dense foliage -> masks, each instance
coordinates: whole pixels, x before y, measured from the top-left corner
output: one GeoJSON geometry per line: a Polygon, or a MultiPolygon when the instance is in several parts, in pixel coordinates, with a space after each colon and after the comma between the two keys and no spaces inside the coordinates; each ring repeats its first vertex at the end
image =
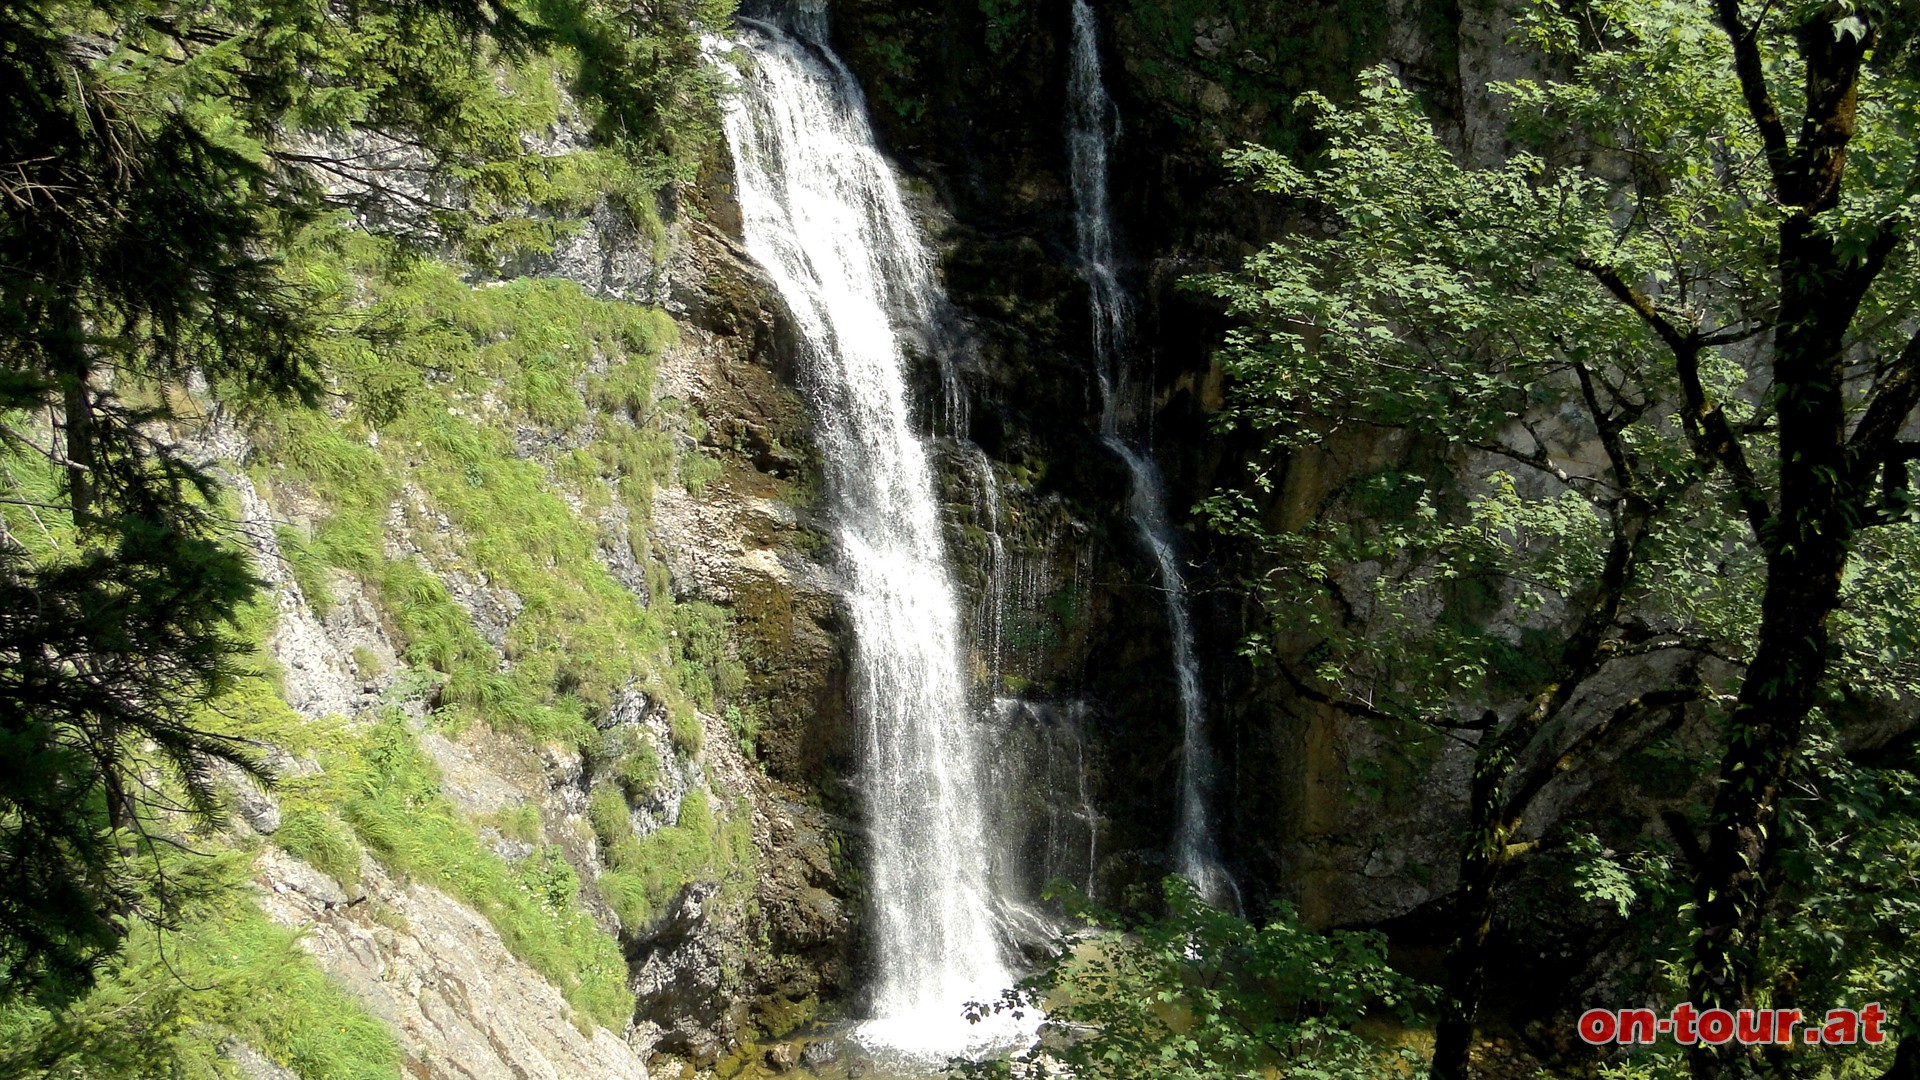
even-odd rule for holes
{"type": "MultiPolygon", "coordinates": [[[[1415,96],[1378,70],[1351,109],[1308,95],[1326,147],[1307,167],[1255,148],[1237,158],[1256,182],[1322,222],[1252,258],[1242,275],[1207,282],[1244,322],[1227,349],[1239,385],[1230,421],[1263,435],[1273,454],[1208,506],[1218,524],[1266,549],[1278,571],[1257,581],[1276,617],[1254,652],[1282,657],[1281,673],[1305,699],[1416,738],[1461,738],[1477,747],[1435,1076],[1464,1076],[1496,892],[1510,862],[1534,849],[1527,813],[1555,778],[1658,737],[1691,715],[1710,724],[1721,782],[1687,815],[1649,824],[1637,842],[1689,854],[1691,940],[1667,939],[1693,1001],[1744,1007],[1822,967],[1770,968],[1775,940],[1803,902],[1834,915],[1831,873],[1808,862],[1821,843],[1846,851],[1830,816],[1803,812],[1789,792],[1879,791],[1872,806],[1897,807],[1912,738],[1873,777],[1813,768],[1812,738],[1865,701],[1911,702],[1920,682],[1913,650],[1915,531],[1902,433],[1920,396],[1913,248],[1916,83],[1905,41],[1910,13],[1878,5],[1533,4],[1517,27],[1543,75],[1495,86],[1512,118],[1510,153],[1469,162],[1442,140],[1415,96]],[[1303,511],[1283,520],[1267,511],[1276,495],[1303,511]]],[[[1913,909],[1899,900],[1837,937],[1877,941],[1913,909]]],[[[1695,1075],[1735,1074],[1755,1064],[1727,1048],[1699,1048],[1695,1075]]],[[[1909,979],[1879,975],[1873,984],[1899,994],[1909,979]]],[[[1874,886],[1913,895],[1898,873],[1874,886]]]]}
{"type": "Polygon", "coordinates": [[[1317,932],[1302,925],[1283,905],[1261,926],[1205,904],[1183,878],[1164,883],[1164,914],[1131,920],[1068,895],[1068,909],[1087,926],[1058,942],[1056,960],[996,1002],[971,1005],[970,1014],[1045,1012],[1047,1026],[1035,1046],[1002,1060],[960,1064],[959,1073],[969,1077],[1098,1076],[1115,1080],[1203,1080],[1261,1074],[1264,1070],[1336,1080],[1356,1080],[1413,1074],[1421,1055],[1390,1038],[1398,1026],[1413,1024],[1428,991],[1388,965],[1382,935],[1358,932],[1317,932]]]}

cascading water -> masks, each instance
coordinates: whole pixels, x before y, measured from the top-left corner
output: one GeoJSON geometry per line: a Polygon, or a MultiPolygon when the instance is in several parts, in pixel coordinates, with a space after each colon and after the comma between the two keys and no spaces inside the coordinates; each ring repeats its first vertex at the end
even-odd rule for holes
{"type": "Polygon", "coordinates": [[[989,558],[987,578],[975,614],[978,645],[989,686],[998,686],[1005,669],[1004,628],[1008,598],[1007,553],[1001,530],[1001,498],[997,478],[985,453],[972,442],[959,441],[956,448],[960,458],[976,478],[978,501],[975,509],[988,544],[989,558]]]}
{"type": "Polygon", "coordinates": [[[911,424],[903,337],[926,337],[941,303],[929,254],[902,202],[895,176],[876,148],[858,84],[823,43],[820,25],[802,25],[803,41],[775,27],[743,19],[737,43],[749,59],[725,116],[747,249],[772,277],[801,329],[837,543],[855,640],[856,704],[862,723],[862,782],[868,816],[875,973],[871,1019],[855,1035],[870,1047],[928,1061],[981,1053],[1022,1037],[1036,1021],[966,1024],[964,1003],[993,1000],[1013,979],[993,913],[980,735],[970,719],[961,658],[960,619],[946,555],[927,446],[911,424]]]}
{"type": "Polygon", "coordinates": [[[1086,0],[1073,0],[1068,145],[1080,269],[1089,289],[1096,374],[1102,406],[1100,429],[1103,440],[1125,463],[1132,483],[1128,508],[1158,569],[1170,635],[1183,725],[1183,747],[1177,794],[1178,809],[1174,841],[1175,866],[1211,904],[1238,906],[1237,888],[1220,861],[1211,812],[1217,769],[1206,735],[1206,711],[1186,589],[1157,467],[1148,453],[1128,437],[1139,409],[1128,401],[1132,318],[1130,300],[1118,278],[1109,186],[1109,155],[1117,129],[1117,112],[1104,85],[1095,15],[1086,0]]]}

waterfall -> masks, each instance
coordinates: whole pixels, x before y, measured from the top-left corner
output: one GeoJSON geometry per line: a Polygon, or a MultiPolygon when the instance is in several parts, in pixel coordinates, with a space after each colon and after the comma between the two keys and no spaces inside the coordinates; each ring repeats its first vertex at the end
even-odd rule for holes
{"type": "Polygon", "coordinates": [[[962,660],[961,622],[944,543],[928,446],[911,426],[905,346],[930,340],[941,304],[931,254],[902,203],[895,175],[875,146],[861,90],[813,24],[801,23],[806,39],[742,18],[737,47],[747,55],[724,115],[747,249],[772,278],[798,324],[806,353],[803,378],[814,408],[836,544],[854,636],[855,704],[861,723],[861,785],[867,815],[874,974],[870,1019],[855,1034],[868,1047],[922,1060],[983,1053],[1029,1033],[1036,1022],[968,1025],[961,1010],[967,1001],[991,1001],[1013,981],[1002,936],[994,923],[981,728],[970,716],[962,660]]]}
{"type": "Polygon", "coordinates": [[[1095,372],[1101,399],[1100,433],[1104,442],[1125,464],[1130,477],[1129,511],[1157,567],[1170,635],[1182,721],[1183,745],[1178,780],[1174,851],[1176,869],[1212,904],[1237,907],[1238,890],[1220,860],[1211,808],[1218,779],[1216,762],[1206,737],[1206,709],[1186,590],[1157,465],[1131,432],[1140,426],[1141,405],[1130,401],[1131,301],[1119,280],[1109,188],[1109,155],[1118,130],[1118,113],[1104,85],[1098,42],[1098,24],[1087,0],[1073,0],[1068,143],[1079,264],[1089,290],[1095,372]]]}

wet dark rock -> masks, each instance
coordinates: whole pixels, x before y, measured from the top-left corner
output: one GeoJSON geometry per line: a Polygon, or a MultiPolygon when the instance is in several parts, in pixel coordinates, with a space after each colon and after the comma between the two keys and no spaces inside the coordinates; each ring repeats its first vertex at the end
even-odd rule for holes
{"type": "Polygon", "coordinates": [[[818,1070],[841,1060],[844,1046],[838,1039],[823,1039],[806,1045],[800,1056],[800,1065],[812,1070],[818,1070]]]}

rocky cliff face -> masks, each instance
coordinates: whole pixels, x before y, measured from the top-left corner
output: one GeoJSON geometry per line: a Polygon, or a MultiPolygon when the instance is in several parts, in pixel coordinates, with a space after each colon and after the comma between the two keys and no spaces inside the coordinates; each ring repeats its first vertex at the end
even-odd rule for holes
{"type": "Polygon", "coordinates": [[[652,541],[683,595],[721,605],[733,613],[732,641],[747,670],[740,708],[751,710],[751,733],[736,725],[728,740],[732,783],[751,794],[760,867],[754,895],[755,919],[730,928],[737,937],[717,947],[697,905],[682,904],[670,929],[721,971],[728,953],[750,955],[748,980],[731,985],[713,978],[690,985],[671,972],[672,945],[660,950],[668,958],[653,1002],[698,1013],[728,999],[750,1005],[751,1023],[712,1024],[727,1042],[699,1047],[698,1059],[721,1056],[743,1033],[783,1033],[852,989],[849,965],[859,907],[856,876],[844,856],[852,809],[842,784],[851,771],[852,735],[846,701],[847,630],[837,606],[837,582],[816,556],[823,541],[811,518],[820,489],[805,410],[792,388],[791,343],[774,292],[726,234],[700,226],[683,234],[673,259],[683,270],[668,305],[693,327],[662,360],[658,393],[686,401],[701,419],[700,445],[723,462],[721,474],[700,494],[670,489],[656,492],[652,541]]]}
{"type": "MultiPolygon", "coordinates": [[[[1227,386],[1211,355],[1227,329],[1218,311],[1178,284],[1189,275],[1230,269],[1271,238],[1313,224],[1234,183],[1220,156],[1249,140],[1292,152],[1311,147],[1290,102],[1306,89],[1342,98],[1376,62],[1422,94],[1443,138],[1463,161],[1490,162],[1506,152],[1504,114],[1487,83],[1534,74],[1508,46],[1511,5],[1409,0],[1387,4],[1107,0],[1096,5],[1122,128],[1112,167],[1126,285],[1139,304],[1140,368],[1152,370],[1152,450],[1168,478],[1193,594],[1217,752],[1231,767],[1224,789],[1225,849],[1253,912],[1285,898],[1313,924],[1389,926],[1408,961],[1437,960],[1456,871],[1472,747],[1457,741],[1387,732],[1299,697],[1269,669],[1237,657],[1235,648],[1258,616],[1234,585],[1268,567],[1181,512],[1217,487],[1238,480],[1250,447],[1211,426],[1227,386]]],[[[946,476],[963,563],[983,568],[1018,562],[1018,593],[1039,617],[1013,630],[1004,600],[984,599],[989,640],[1020,640],[1027,651],[999,673],[1009,707],[1039,718],[1071,716],[1074,738],[1061,741],[1086,767],[1084,789],[1050,778],[1049,805],[1091,823],[1088,876],[1063,875],[1123,904],[1131,887],[1167,873],[1180,725],[1155,577],[1125,518],[1126,476],[1098,439],[1087,299],[1074,268],[1074,230],[1064,134],[1069,4],[1008,2],[944,4],[835,0],[834,45],[861,74],[890,149],[931,196],[945,279],[971,340],[953,434],[984,453],[984,462],[956,453],[946,476]],[[981,477],[995,477],[1000,504],[989,514],[981,477]]],[[[1531,1020],[1526,1037],[1553,1040],[1582,995],[1631,969],[1631,929],[1605,911],[1569,901],[1570,864],[1556,854],[1534,860],[1502,898],[1489,1014],[1531,1020]]],[[[1644,749],[1553,784],[1526,823],[1530,840],[1569,820],[1630,835],[1701,792],[1644,749]]],[[[1274,524],[1297,523],[1335,504],[1348,481],[1402,461],[1420,447],[1346,437],[1292,457],[1265,511],[1274,524]]],[[[1610,687],[1590,688],[1573,721],[1614,707],[1610,687]]],[[[980,571],[967,581],[977,596],[1007,595],[999,573],[980,571]]],[[[1678,719],[1682,745],[1709,744],[1697,721],[1678,719]]],[[[1295,661],[1313,642],[1278,642],[1295,661]]]]}
{"type": "MultiPolygon", "coordinates": [[[[641,681],[589,686],[561,670],[557,702],[588,700],[586,737],[516,727],[486,704],[543,647],[526,636],[541,607],[590,601],[532,593],[502,568],[544,543],[513,531],[526,524],[457,508],[429,476],[442,465],[435,446],[394,449],[394,433],[336,403],[300,441],[277,427],[218,417],[180,434],[234,481],[240,527],[272,592],[273,621],[264,643],[278,695],[301,725],[358,740],[400,724],[403,756],[419,754],[427,785],[408,798],[450,831],[457,855],[423,854],[338,803],[304,801],[309,786],[343,782],[351,766],[322,746],[276,755],[281,784],[266,792],[234,776],[234,844],[259,847],[255,876],[267,914],[304,934],[304,948],[399,1038],[409,1076],[643,1077],[711,1064],[762,1034],[784,1032],[832,1007],[847,990],[859,890],[846,856],[850,740],[843,704],[846,638],[809,514],[818,486],[804,409],[789,387],[782,312],[723,230],[686,217],[651,239],[629,214],[603,199],[550,253],[526,255],[507,271],[546,280],[600,312],[666,312],[677,325],[651,359],[629,331],[626,357],[594,351],[555,392],[590,407],[549,413],[518,403],[512,374],[471,397],[448,395],[448,423],[504,433],[500,451],[465,448],[467,484],[492,496],[515,475],[533,482],[539,520],[586,539],[591,566],[567,568],[597,598],[576,617],[617,619],[641,636],[608,647],[640,654],[641,681]],[[343,512],[335,478],[311,464],[333,428],[365,445],[328,451],[402,463],[391,504],[376,509],[376,549],[346,561],[321,551],[343,512]],[[556,931],[583,955],[602,934],[635,1006],[628,1017],[597,1010],[566,961],[539,951],[556,931]],[[445,633],[465,652],[497,657],[502,687],[469,701],[422,638],[445,633]],[[548,913],[497,890],[534,894],[548,913]]],[[[564,113],[542,140],[557,154],[586,141],[564,113]]],[[[263,1054],[237,1043],[228,1055],[255,1076],[278,1075],[263,1054]]],[[[710,220],[727,220],[723,176],[701,193],[710,220]]],[[[550,329],[507,321],[493,341],[550,329]]]]}
{"type": "MultiPolygon", "coordinates": [[[[1122,127],[1112,167],[1126,285],[1137,299],[1142,369],[1152,372],[1151,446],[1168,478],[1196,606],[1218,752],[1232,767],[1224,793],[1228,856],[1249,884],[1249,900],[1286,896],[1317,921],[1368,922],[1405,913],[1446,889],[1455,806],[1448,798],[1411,798],[1402,807],[1348,798],[1352,773],[1396,753],[1377,734],[1295,700],[1235,652],[1250,615],[1231,584],[1248,557],[1210,536],[1184,511],[1238,469],[1245,450],[1210,427],[1225,388],[1211,354],[1226,327],[1216,311],[1178,283],[1191,274],[1227,269],[1292,223],[1283,209],[1235,184],[1221,153],[1250,140],[1293,150],[1306,136],[1290,102],[1308,88],[1341,96],[1364,67],[1383,61],[1428,95],[1437,115],[1464,143],[1492,138],[1485,96],[1460,92],[1485,78],[1500,36],[1492,12],[1425,0],[1388,5],[1250,3],[1233,7],[1173,0],[1117,0],[1097,7],[1122,127]]],[[[964,382],[966,435],[990,461],[948,473],[956,506],[978,505],[982,469],[1007,477],[1005,520],[1058,524],[1001,540],[1026,563],[1047,619],[1014,694],[1043,708],[1071,708],[1087,722],[1101,837],[1097,885],[1111,897],[1165,872],[1180,734],[1166,624],[1154,597],[1157,580],[1126,516],[1126,473],[1099,441],[1086,294],[1073,266],[1074,230],[1065,150],[1068,4],[885,4],[843,0],[832,5],[836,46],[862,74],[890,148],[951,214],[938,219],[946,281],[975,341],[964,382]]],[[[1443,757],[1421,762],[1425,792],[1450,791],[1461,763],[1443,757]]],[[[1320,463],[1323,482],[1361,466],[1371,449],[1355,446],[1351,460],[1320,463]]],[[[983,555],[989,545],[964,529],[955,542],[983,555]]],[[[1282,500],[1303,507],[1314,493],[1298,486],[1282,500]]]]}
{"type": "MultiPolygon", "coordinates": [[[[578,286],[585,296],[670,314],[678,330],[652,360],[643,394],[607,393],[612,361],[591,357],[561,389],[590,407],[563,422],[518,410],[506,385],[447,405],[510,429],[512,450],[565,500],[565,527],[591,538],[595,571],[668,627],[663,666],[701,671],[564,692],[599,695],[591,737],[570,741],[439,718],[452,690],[420,675],[418,629],[363,572],[326,569],[320,602],[281,538],[314,535],[335,511],[313,485],[275,472],[285,449],[227,424],[194,433],[236,475],[242,521],[274,586],[279,618],[268,642],[286,702],[305,719],[364,726],[397,708],[455,816],[525,888],[572,880],[593,927],[616,941],[634,1017],[621,1031],[595,1022],[474,895],[356,848],[347,871],[274,839],[284,815],[275,797],[237,786],[240,816],[271,843],[256,865],[265,908],[398,1033],[414,1076],[640,1076],[711,1064],[832,1010],[857,988],[862,906],[845,624],[815,518],[819,483],[806,406],[794,392],[792,333],[772,291],[740,250],[723,153],[716,153],[676,224],[653,238],[610,201],[590,208],[570,238],[507,269],[578,286]],[[638,842],[671,879],[635,881],[621,851],[638,842]]],[[[968,600],[970,672],[993,713],[1003,886],[1030,899],[1059,877],[1115,903],[1168,872],[1181,728],[1157,575],[1126,514],[1128,475],[1099,437],[1085,287],[1077,275],[1064,132],[1068,4],[834,1],[834,42],[861,77],[888,145],[913,178],[912,200],[939,244],[954,315],[944,358],[925,357],[918,395],[936,439],[950,548],[968,600]]],[[[1200,528],[1184,510],[1241,466],[1245,448],[1211,430],[1224,382],[1211,357],[1223,320],[1178,281],[1226,267],[1295,221],[1232,183],[1219,154],[1249,138],[1290,148],[1304,137],[1287,104],[1305,88],[1335,93],[1380,59],[1426,92],[1467,153],[1486,152],[1498,122],[1476,85],[1499,63],[1497,16],[1437,1],[1235,4],[1232,17],[1190,0],[1113,0],[1101,8],[1113,92],[1124,120],[1113,180],[1152,402],[1151,447],[1167,476],[1195,605],[1223,784],[1224,851],[1244,884],[1249,910],[1286,897],[1317,923],[1377,923],[1419,911],[1448,889],[1465,757],[1440,746],[1408,747],[1294,697],[1235,651],[1252,615],[1231,584],[1258,565],[1200,528]],[[1355,774],[1396,768],[1391,797],[1353,799],[1355,774]]],[[[524,595],[485,563],[488,523],[459,517],[427,481],[404,484],[382,518],[381,558],[425,571],[506,667],[534,648],[519,632],[548,600],[524,595]]],[[[1298,516],[1391,448],[1356,443],[1294,462],[1271,513],[1298,516]]],[[[541,136],[558,153],[586,137],[563,123],[541,136]]],[[[283,763],[291,776],[325,771],[312,753],[283,763]]]]}

